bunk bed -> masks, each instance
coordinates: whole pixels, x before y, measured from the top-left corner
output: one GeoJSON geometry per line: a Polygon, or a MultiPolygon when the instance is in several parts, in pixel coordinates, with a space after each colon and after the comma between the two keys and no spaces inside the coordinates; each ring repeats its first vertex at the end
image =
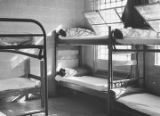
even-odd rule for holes
{"type": "Polygon", "coordinates": [[[39,30],[40,33],[35,33],[31,34],[27,33],[23,30],[22,33],[20,28],[18,33],[16,29],[16,31],[10,32],[2,31],[0,35],[0,52],[5,52],[9,53],[20,54],[26,56],[27,58],[25,65],[28,70],[27,70],[25,75],[21,77],[15,77],[7,79],[4,79],[0,80],[0,97],[13,96],[17,95],[18,96],[23,97],[21,96],[26,96],[31,93],[40,93],[41,103],[39,103],[39,105],[35,107],[35,103],[36,102],[32,101],[33,103],[28,106],[13,102],[7,102],[1,103],[1,106],[0,111],[4,113],[4,114],[8,116],[13,115],[31,115],[37,113],[44,112],[46,116],[48,116],[48,104],[47,73],[47,66],[46,45],[46,33],[43,26],[38,21],[31,19],[26,19],[6,18],[0,18],[0,23],[4,24],[9,24],[9,25],[14,27],[16,22],[16,24],[20,24],[24,26],[26,25],[24,24],[31,25],[30,29],[31,27],[37,26],[39,30]],[[34,58],[39,60],[40,62],[40,76],[37,76],[30,73],[29,66],[30,65],[29,58],[34,58]],[[41,41],[41,43],[37,44],[34,40],[35,37],[37,41],[41,41]],[[31,49],[31,51],[35,50],[35,52],[34,53],[30,52],[31,49]],[[33,106],[33,109],[29,108],[33,106]],[[15,108],[17,105],[17,109],[15,108]]]}
{"type": "MultiPolygon", "coordinates": [[[[108,53],[108,74],[105,79],[106,80],[101,80],[99,81],[98,85],[100,85],[99,83],[103,82],[103,84],[102,84],[104,88],[99,87],[101,88],[94,87],[97,89],[93,89],[95,84],[94,81],[92,86],[91,81],[85,85],[88,80],[91,80],[95,77],[88,78],[88,77],[83,80],[83,78],[79,77],[77,78],[73,76],[68,78],[69,77],[61,77],[65,79],[62,79],[62,80],[58,78],[58,85],[90,94],[99,96],[104,98],[108,100],[108,106],[107,108],[109,116],[112,115],[114,109],[117,108],[118,112],[120,110],[127,112],[127,115],[139,116],[143,116],[153,115],[157,116],[159,115],[156,107],[160,107],[159,106],[152,103],[151,106],[149,101],[159,102],[159,97],[156,96],[152,94],[147,93],[144,88],[137,87],[138,83],[138,72],[139,74],[138,67],[139,63],[138,58],[138,53],[141,52],[143,53],[143,73],[144,71],[143,79],[145,83],[145,53],[148,52],[159,52],[160,50],[154,49],[145,49],[145,46],[149,45],[158,45],[160,44],[160,40],[158,35],[155,31],[157,30],[152,27],[152,29],[130,29],[118,30],[119,36],[119,34],[124,36],[123,37],[117,36],[116,31],[116,30],[111,30],[111,26],[108,29],[108,34],[102,36],[94,35],[87,37],[80,36],[76,37],[71,36],[57,35],[55,34],[54,41],[55,39],[55,57],[56,55],[56,48],[59,44],[74,45],[108,45],[109,52],[108,53]],[[113,67],[114,65],[112,59],[112,54],[115,52],[132,52],[136,53],[136,63],[135,61],[136,68],[135,73],[136,71],[136,78],[128,79],[117,80],[113,80],[113,67]],[[116,49],[115,45],[131,45],[134,47],[131,49],[116,49]],[[135,96],[138,96],[138,101],[142,103],[143,104],[137,105],[137,100],[135,103],[135,96]],[[141,99],[146,98],[143,100],[148,100],[148,101],[145,105],[143,101],[141,99]],[[108,83],[105,86],[104,83],[108,83]],[[145,107],[146,105],[146,111],[145,109],[144,111],[145,107]],[[90,87],[87,85],[91,85],[90,87]],[[118,108],[115,106],[119,106],[118,108]],[[151,111],[147,111],[147,109],[149,110],[151,111]],[[130,99],[132,100],[127,100],[130,99]]],[[[102,16],[98,16],[101,14],[100,11],[96,11],[85,15],[90,19],[89,21],[91,25],[91,26],[96,27],[99,23],[99,25],[103,24],[108,26],[113,24],[116,23],[122,23],[119,14],[117,20],[118,18],[120,22],[112,22],[107,21],[108,17],[104,20],[102,16]],[[93,21],[92,17],[94,14],[95,18],[95,22],[93,21]]],[[[145,22],[146,20],[147,19],[142,20],[149,25],[154,22],[153,21],[157,22],[157,20],[151,20],[149,15],[145,16],[148,17],[150,22],[145,22]]],[[[146,9],[151,10],[151,9],[147,7],[147,8],[143,9],[139,8],[145,14],[144,10],[146,9]]],[[[115,11],[117,15],[116,8],[114,9],[108,9],[111,10],[115,11]]],[[[154,19],[156,17],[157,19],[157,15],[154,15],[154,19]]],[[[156,6],[155,8],[157,9],[160,8],[156,6]]],[[[155,23],[154,26],[160,23],[155,23]]],[[[55,58],[55,65],[56,63],[56,56],[55,58]]],[[[121,115],[126,115],[125,113],[121,115]]],[[[152,13],[154,12],[150,12],[148,13],[152,13]]],[[[144,86],[145,88],[145,84],[144,82],[144,86]]],[[[155,5],[159,5],[159,2],[158,4],[155,5]]],[[[97,79],[96,82],[98,82],[97,79]]],[[[151,6],[153,5],[148,5],[151,6]]],[[[156,11],[158,10],[153,10],[156,11]]]]}
{"type": "MultiPolygon", "coordinates": [[[[159,52],[160,50],[155,49],[142,49],[138,46],[142,46],[145,48],[145,45],[159,45],[160,41],[158,37],[157,37],[155,33],[153,38],[152,34],[149,34],[152,36],[144,35],[149,38],[147,38],[138,36],[136,37],[131,37],[126,36],[122,39],[117,38],[113,36],[112,37],[112,32],[110,26],[109,28],[109,35],[107,36],[100,36],[80,37],[70,37],[56,36],[55,39],[55,46],[56,48],[59,44],[76,45],[108,45],[109,51],[109,59],[108,61],[109,73],[106,77],[106,79],[100,79],[93,76],[84,76],[77,77],[73,75],[70,77],[62,77],[60,78],[56,76],[56,80],[57,80],[59,85],[65,87],[87,93],[88,94],[95,95],[106,99],[107,97],[108,103],[108,112],[111,113],[111,111],[114,106],[113,105],[115,104],[119,106],[124,110],[124,106],[129,104],[130,101],[126,101],[130,96],[133,101],[130,103],[132,107],[130,108],[131,110],[136,112],[136,115],[146,115],[147,112],[143,110],[145,113],[140,112],[135,108],[140,108],[136,106],[133,104],[138,102],[134,102],[135,100],[133,96],[142,96],[138,98],[140,102],[142,98],[144,98],[150,100],[154,99],[155,103],[158,101],[159,97],[157,97],[151,94],[147,93],[145,93],[144,89],[134,86],[138,84],[138,68],[139,70],[138,64],[139,66],[138,58],[138,54],[139,52],[143,52],[144,57],[143,58],[145,63],[145,53],[148,52],[159,52]],[[113,69],[112,54],[115,52],[132,52],[136,53],[136,60],[135,65],[136,63],[136,69],[137,77],[135,78],[117,80],[113,80],[113,69]],[[117,49],[113,47],[115,45],[129,45],[136,46],[132,48],[134,49],[117,49]]],[[[151,113],[153,114],[153,113],[156,108],[154,102],[152,105],[155,107],[149,106],[153,108],[151,113]]],[[[131,115],[135,115],[135,113],[128,113],[131,115]]],[[[158,114],[158,111],[154,112],[158,114]]],[[[141,31],[139,32],[143,35],[141,31]]],[[[147,107],[150,103],[149,101],[147,107]]],[[[145,81],[145,77],[144,75],[144,79],[145,81]]],[[[55,55],[56,57],[56,52],[55,55]]]]}
{"type": "MultiPolygon", "coordinates": [[[[145,80],[146,74],[146,53],[152,52],[153,53],[160,52],[160,50],[156,48],[154,49],[148,48],[147,50],[146,46],[148,45],[151,46],[158,45],[159,42],[156,42],[160,40],[157,38],[156,37],[157,41],[153,41],[150,43],[151,42],[138,43],[136,44],[131,42],[126,44],[134,44],[137,46],[141,45],[141,49],[140,47],[136,47],[136,49],[129,50],[132,51],[137,51],[139,54],[139,52],[143,54],[143,59],[142,57],[143,63],[142,61],[143,67],[143,80],[142,78],[143,83],[144,84],[137,88],[129,87],[127,88],[129,89],[124,88],[118,89],[113,89],[110,91],[114,92],[112,94],[112,101],[113,101],[112,105],[113,110],[119,111],[123,114],[120,115],[143,116],[159,116],[160,114],[159,109],[158,111],[159,106],[160,102],[159,104],[160,97],[157,95],[146,89],[146,78],[145,80]]],[[[128,51],[126,50],[121,50],[124,51],[128,51]]],[[[136,68],[139,70],[139,67],[136,68]]],[[[140,76],[138,75],[137,75],[138,77],[140,76]]],[[[137,60],[138,62],[138,59],[137,60]]]]}
{"type": "MultiPolygon", "coordinates": [[[[154,36],[149,36],[141,38],[140,36],[136,37],[136,39],[131,38],[131,40],[129,40],[130,38],[129,36],[128,40],[121,42],[118,40],[121,44],[135,45],[136,46],[135,49],[129,50],[131,51],[135,51],[138,53],[136,54],[141,53],[142,55],[142,59],[140,60],[144,60],[141,62],[142,66],[142,74],[143,80],[142,78],[143,83],[138,89],[138,91],[136,90],[137,88],[133,88],[129,90],[123,89],[120,90],[112,89],[113,101],[112,105],[113,110],[116,109],[116,111],[120,111],[119,114],[122,115],[141,116],[159,116],[160,114],[159,109],[158,111],[159,106],[160,102],[159,104],[160,97],[155,93],[149,90],[147,90],[146,79],[147,75],[146,74],[146,59],[147,53],[156,53],[160,52],[160,49],[156,48],[155,49],[155,45],[159,45],[159,27],[155,26],[159,24],[159,15],[157,15],[157,8],[158,10],[160,6],[159,3],[152,3],[154,4],[136,6],[135,9],[142,15],[145,20],[147,24],[150,24],[151,28],[158,34],[154,36]],[[140,91],[139,89],[140,87],[140,91]]],[[[139,70],[140,68],[138,64],[137,66],[137,70],[139,70]]],[[[124,51],[129,51],[127,50],[121,50],[124,51]]],[[[137,57],[137,61],[139,61],[138,59],[137,57]]],[[[138,73],[137,76],[139,76],[138,73]]],[[[152,77],[147,77],[150,78],[152,77]]]]}
{"type": "MultiPolygon", "coordinates": [[[[108,27],[109,29],[108,35],[102,36],[93,35],[89,36],[77,36],[79,37],[71,36],[64,36],[60,35],[55,32],[53,32],[54,43],[55,49],[55,57],[54,59],[56,67],[57,67],[57,61],[56,57],[57,53],[57,47],[60,45],[71,45],[75,46],[92,45],[107,45],[109,49],[109,60],[107,61],[108,63],[108,73],[105,78],[98,78],[95,76],[93,76],[86,74],[83,73],[77,76],[78,75],[74,74],[69,76],[64,76],[63,73],[63,69],[61,70],[62,75],[59,75],[59,74],[55,76],[55,80],[57,81],[58,86],[62,87],[69,88],[72,90],[74,90],[79,91],[84,93],[102,98],[108,101],[109,106],[107,107],[109,115],[111,113],[110,104],[111,100],[110,93],[111,95],[110,91],[112,87],[117,88],[119,88],[128,84],[129,84],[129,82],[135,83],[137,79],[132,76],[133,77],[127,78],[122,78],[116,77],[113,79],[112,60],[112,52],[114,48],[113,45],[117,44],[117,42],[115,42],[115,37],[113,41],[111,27],[108,27]]],[[[136,65],[136,63],[135,61],[131,61],[131,63],[122,64],[125,65],[136,65]]],[[[120,43],[118,40],[118,44],[121,44],[121,40],[120,43]]],[[[119,50],[115,49],[116,52],[119,50]]],[[[55,67],[55,71],[56,73],[56,69],[55,67]]]]}
{"type": "MultiPolygon", "coordinates": [[[[122,39],[117,38],[112,36],[112,31],[110,30],[108,35],[104,35],[100,36],[96,35],[86,36],[67,36],[67,37],[59,35],[57,36],[55,32],[54,36],[55,35],[54,39],[55,41],[55,57],[56,55],[56,50],[57,46],[62,44],[67,45],[75,45],[79,46],[88,45],[108,45],[108,47],[112,47],[108,50],[112,51],[110,55],[109,56],[115,52],[127,52],[125,51],[132,52],[137,52],[137,49],[117,49],[113,47],[115,44],[118,45],[131,45],[131,43],[134,47],[135,45],[148,44],[156,44],[158,45],[160,41],[156,38],[150,39],[142,39],[145,37],[138,37],[140,38],[134,37],[129,36],[131,37],[126,36],[122,39]]],[[[72,84],[76,83],[77,85],[81,83],[82,85],[87,87],[88,88],[94,88],[93,86],[95,86],[95,89],[105,93],[108,89],[108,86],[110,86],[104,83],[108,83],[109,82],[105,79],[101,78],[100,79],[92,76],[85,76],[85,74],[81,75],[78,77],[72,72],[73,74],[65,76],[63,78],[58,75],[57,77],[56,75],[56,80],[62,83],[67,86],[65,83],[66,82],[72,84]],[[88,81],[90,80],[91,82],[88,81]],[[96,85],[97,83],[97,87],[96,85]],[[90,84],[90,87],[89,86],[90,84]]],[[[126,79],[120,79],[117,77],[116,76],[114,82],[112,82],[111,86],[116,87],[114,88],[118,87],[118,88],[122,86],[130,81],[135,81],[136,79],[134,78],[126,79]]],[[[129,63],[123,64],[121,65],[137,65],[137,62],[139,62],[134,60],[129,63]]],[[[112,63],[113,66],[112,60],[108,60],[108,64],[112,63]]],[[[110,70],[112,67],[112,66],[108,69],[110,70]]],[[[108,74],[106,78],[110,77],[108,76],[108,74]]],[[[145,35],[146,37],[149,35],[145,35]]],[[[142,51],[144,50],[140,50],[138,51],[142,51]]],[[[140,32],[141,34],[143,33],[141,32],[140,32]]],[[[113,79],[110,80],[113,81],[113,79]]],[[[74,86],[73,89],[75,89],[74,86]]],[[[110,26],[109,28],[111,29],[110,26]]],[[[135,34],[135,29],[134,32],[135,34]]],[[[138,29],[137,32],[139,31],[138,29]]],[[[144,32],[146,33],[145,30],[144,32]]],[[[76,70],[75,71],[77,74],[76,70]]],[[[150,32],[152,33],[152,31],[150,32]]],[[[150,34],[152,35],[154,34],[150,34]]],[[[150,51],[152,51],[151,49],[150,51]]],[[[55,58],[56,60],[56,57],[55,58]]]]}

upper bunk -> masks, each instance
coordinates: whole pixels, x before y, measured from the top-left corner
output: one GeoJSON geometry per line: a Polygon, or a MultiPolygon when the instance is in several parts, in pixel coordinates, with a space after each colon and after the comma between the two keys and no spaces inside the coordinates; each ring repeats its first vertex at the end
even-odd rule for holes
{"type": "Polygon", "coordinates": [[[70,36],[67,37],[59,36],[56,41],[57,42],[59,43],[57,44],[68,44],[83,45],[105,45],[109,43],[109,37],[106,35],[98,35],[100,36],[96,35],[94,36],[89,36],[85,37],[87,36],[75,37],[77,36],[73,37],[68,37],[70,36]]]}
{"type": "Polygon", "coordinates": [[[147,25],[149,25],[149,28],[124,28],[124,23],[121,18],[122,17],[122,13],[120,14],[116,8],[114,8],[99,10],[94,11],[85,13],[85,16],[91,26],[96,34],[92,34],[87,36],[81,36],[77,35],[67,36],[61,35],[57,36],[56,41],[59,44],[66,44],[85,45],[107,45],[112,44],[131,45],[159,45],[160,43],[160,33],[159,35],[160,30],[158,25],[160,24],[160,16],[159,14],[160,4],[158,3],[155,4],[143,5],[136,6],[134,7],[136,11],[140,16],[147,25]],[[108,13],[112,13],[113,17],[112,16],[113,20],[112,20],[108,17],[105,16],[110,14],[108,13]],[[118,32],[114,32],[117,30],[118,28],[118,32]]]}
{"type": "MultiPolygon", "coordinates": [[[[128,35],[123,37],[123,39],[116,37],[105,35],[100,35],[84,36],[71,36],[65,37],[60,35],[57,39],[56,37],[56,42],[59,44],[67,44],[84,45],[109,45],[111,40],[112,42],[112,44],[129,45],[160,45],[160,37],[157,37],[157,33],[155,33],[152,31],[145,30],[135,29],[131,29],[135,35],[128,35]],[[143,33],[144,33],[144,35],[140,35],[143,33]],[[137,32],[135,31],[137,30],[137,32]]],[[[111,34],[113,32],[112,30],[111,34]]]]}
{"type": "Polygon", "coordinates": [[[35,20],[31,19],[26,19],[8,18],[0,18],[0,26],[1,24],[0,33],[0,52],[4,52],[15,53],[24,55],[35,58],[40,59],[44,58],[44,52],[46,49],[46,34],[44,28],[41,24],[41,23],[35,20]],[[33,30],[36,30],[34,33],[33,30]]]}

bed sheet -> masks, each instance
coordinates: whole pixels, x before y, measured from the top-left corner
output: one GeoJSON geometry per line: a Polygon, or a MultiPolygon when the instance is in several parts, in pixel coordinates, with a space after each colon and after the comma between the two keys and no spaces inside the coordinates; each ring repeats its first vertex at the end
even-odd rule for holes
{"type": "Polygon", "coordinates": [[[0,111],[0,116],[7,116],[7,115],[0,111]]]}
{"type": "Polygon", "coordinates": [[[12,45],[32,45],[34,42],[34,38],[32,37],[3,37],[5,38],[1,37],[0,40],[0,44],[1,46],[12,45]]]}
{"type": "Polygon", "coordinates": [[[66,82],[82,86],[88,88],[100,91],[108,91],[108,81],[107,79],[99,78],[91,76],[87,76],[75,77],[76,76],[68,77],[62,77],[58,75],[55,77],[56,81],[61,82],[59,81],[66,82]]]}
{"type": "Polygon", "coordinates": [[[116,39],[116,42],[121,44],[125,44],[140,45],[160,45],[160,38],[150,38],[136,37],[137,38],[133,37],[124,37],[124,39],[116,39]]]}
{"type": "Polygon", "coordinates": [[[160,97],[149,93],[136,93],[138,94],[133,94],[122,97],[121,96],[118,100],[117,98],[117,101],[125,105],[130,108],[146,114],[153,116],[160,116],[160,97]]]}
{"type": "Polygon", "coordinates": [[[25,78],[17,77],[16,78],[6,79],[4,79],[0,80],[0,92],[6,91],[9,90],[18,90],[16,89],[20,90],[18,89],[34,88],[40,86],[40,82],[35,80],[25,78]]]}

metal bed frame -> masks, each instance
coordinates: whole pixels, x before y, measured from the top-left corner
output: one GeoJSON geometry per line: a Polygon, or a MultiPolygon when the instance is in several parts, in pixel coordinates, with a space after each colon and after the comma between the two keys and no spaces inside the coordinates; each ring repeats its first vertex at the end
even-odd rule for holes
{"type": "MultiPolygon", "coordinates": [[[[32,37],[42,37],[43,39],[43,45],[14,45],[0,46],[0,52],[6,52],[20,54],[28,56],[34,58],[38,59],[42,62],[41,63],[43,69],[41,69],[41,73],[44,78],[45,79],[41,81],[43,82],[41,86],[44,86],[41,92],[43,93],[41,99],[43,103],[41,104],[44,110],[40,111],[34,111],[23,115],[31,115],[35,113],[44,112],[45,114],[45,116],[48,116],[48,90],[47,73],[47,60],[46,43],[46,33],[44,28],[41,23],[35,20],[31,19],[27,19],[13,18],[0,18],[0,22],[6,23],[8,22],[15,23],[13,22],[20,23],[33,23],[33,24],[38,26],[40,29],[42,33],[38,34],[16,34],[18,33],[13,34],[9,33],[5,34],[0,34],[0,37],[32,37]],[[28,53],[24,53],[23,51],[13,50],[14,49],[33,49],[31,48],[38,49],[39,49],[39,54],[37,55],[32,54],[28,53]]],[[[35,76],[31,75],[29,76],[33,76],[33,77],[35,76]]]]}
{"type": "MultiPolygon", "coordinates": [[[[138,76],[139,68],[138,53],[141,52],[143,53],[143,86],[145,89],[145,53],[148,52],[160,52],[160,49],[146,49],[146,45],[134,45],[136,47],[132,49],[116,49],[112,46],[115,45],[119,45],[118,43],[114,43],[115,41],[111,34],[111,27],[109,27],[109,30],[108,35],[109,33],[108,39],[106,43],[104,43],[104,45],[108,45],[108,63],[108,70],[109,74],[107,75],[108,79],[108,91],[106,92],[100,92],[102,93],[92,90],[88,89],[78,86],[74,84],[68,84],[63,82],[59,82],[59,85],[65,87],[75,90],[79,91],[96,96],[107,99],[108,108],[107,106],[108,115],[110,116],[114,113],[112,111],[113,99],[112,92],[111,90],[113,89],[115,82],[113,80],[113,71],[112,56],[113,52],[133,52],[135,53],[136,65],[136,76],[138,76]],[[144,47],[140,49],[139,46],[143,46],[144,47]]],[[[56,48],[58,44],[63,44],[75,45],[76,43],[74,40],[73,43],[69,40],[71,42],[66,42],[67,40],[63,43],[62,41],[59,43],[59,39],[57,42],[56,40],[54,44],[55,46],[54,52],[55,56],[55,66],[56,64],[56,48]]],[[[121,81],[116,83],[120,83],[121,86],[127,82],[137,80],[135,77],[134,79],[121,81]]],[[[140,115],[144,114],[137,111],[133,112],[140,115]]],[[[119,44],[122,45],[127,45],[125,44],[119,44]]],[[[132,45],[133,44],[126,44],[128,45],[132,45]]],[[[81,43],[83,43],[82,45],[85,43],[83,42],[81,43]]],[[[94,45],[94,41],[92,44],[94,45]]],[[[91,44],[92,43],[88,44],[91,45],[91,44]]],[[[134,111],[133,108],[132,111],[134,111]]],[[[119,85],[118,88],[120,87],[119,85]]],[[[87,45],[86,43],[85,45],[87,45]]],[[[57,37],[56,38],[57,40],[57,37]]]]}
{"type": "MultiPolygon", "coordinates": [[[[111,106],[112,102],[111,102],[113,98],[112,99],[111,93],[112,95],[111,90],[113,87],[113,86],[118,88],[122,86],[126,83],[126,82],[131,81],[128,79],[117,81],[114,82],[113,79],[113,71],[112,56],[112,52],[117,51],[119,51],[118,49],[114,49],[113,47],[115,40],[113,40],[113,38],[111,34],[111,28],[109,25],[108,29],[109,27],[108,35],[110,35],[105,37],[107,38],[101,40],[100,38],[99,41],[95,39],[94,40],[89,42],[83,39],[81,42],[81,40],[77,40],[76,42],[76,39],[72,41],[70,38],[67,42],[67,39],[59,40],[57,39],[59,39],[56,34],[57,33],[53,33],[54,43],[54,60],[55,68],[56,66],[57,67],[56,61],[57,63],[56,56],[57,52],[56,54],[57,47],[59,44],[68,45],[76,45],[80,46],[87,45],[107,45],[108,47],[109,52],[108,53],[108,59],[110,59],[106,62],[108,62],[108,75],[106,75],[106,77],[108,80],[108,91],[106,92],[102,92],[95,90],[89,89],[75,84],[62,82],[57,82],[57,86],[58,85],[61,87],[66,87],[72,90],[74,90],[89,94],[93,96],[99,97],[107,100],[108,107],[107,108],[108,113],[107,116],[110,116],[112,112],[111,106]],[[118,86],[115,86],[117,82],[118,86]]],[[[125,50],[119,50],[121,51],[124,52],[125,50]]],[[[134,80],[132,79],[131,79],[132,82],[134,80]]],[[[55,69],[55,73],[56,71],[56,67],[55,69]]]]}

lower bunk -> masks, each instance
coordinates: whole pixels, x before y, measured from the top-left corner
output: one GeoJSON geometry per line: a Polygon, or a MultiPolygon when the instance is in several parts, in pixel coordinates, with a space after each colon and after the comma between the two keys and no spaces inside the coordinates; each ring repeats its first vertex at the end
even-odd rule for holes
{"type": "Polygon", "coordinates": [[[40,91],[40,81],[38,80],[26,78],[20,77],[14,77],[16,78],[6,79],[0,80],[0,97],[1,99],[6,97],[9,96],[17,96],[15,95],[19,96],[18,95],[22,96],[26,95],[30,93],[35,93],[40,91]]]}
{"type": "MultiPolygon", "coordinates": [[[[102,74],[96,74],[92,76],[90,76],[91,74],[89,70],[85,68],[77,68],[75,69],[61,69],[57,74],[55,78],[56,81],[59,89],[60,87],[67,88],[68,88],[72,90],[78,91],[84,93],[95,96],[102,98],[107,99],[108,93],[108,78],[106,75],[105,78],[100,76],[102,74]]],[[[128,74],[128,73],[119,74],[122,76],[114,76],[113,85],[114,88],[118,88],[124,86],[129,82],[133,82],[136,80],[134,79],[129,77],[128,74]]]]}
{"type": "Polygon", "coordinates": [[[8,79],[4,79],[0,80],[0,116],[13,116],[28,115],[37,113],[44,112],[44,108],[42,107],[42,103],[44,102],[42,98],[42,101],[37,101],[32,99],[42,97],[41,93],[40,93],[42,90],[41,86],[41,82],[42,81],[31,78],[27,77],[28,78],[22,77],[13,77],[15,78],[8,79]]]}
{"type": "MultiPolygon", "coordinates": [[[[159,116],[160,114],[160,109],[159,111],[160,105],[160,97],[150,93],[146,92],[144,89],[140,88],[136,88],[136,86],[131,87],[133,86],[127,86],[130,84],[131,85],[129,82],[132,82],[132,84],[133,85],[133,80],[121,79],[115,81],[115,85],[119,84],[118,85],[111,93],[113,92],[113,94],[111,94],[112,99],[110,99],[113,113],[112,111],[113,116],[116,116],[118,113],[118,116],[159,116]]],[[[55,79],[57,80],[58,86],[60,86],[64,88],[68,88],[72,90],[74,90],[90,95],[105,99],[106,100],[107,100],[108,94],[108,83],[107,79],[95,77],[93,76],[80,76],[64,77],[57,75],[55,79]]],[[[138,81],[134,81],[134,85],[136,85],[135,83],[138,81]]]]}
{"type": "Polygon", "coordinates": [[[41,101],[39,100],[30,100],[26,102],[10,102],[12,103],[8,102],[7,103],[2,101],[1,103],[0,101],[1,106],[0,104],[0,116],[30,116],[34,114],[37,116],[44,114],[45,113],[41,113],[44,112],[44,108],[41,105],[41,101]]]}
{"type": "Polygon", "coordinates": [[[127,115],[125,116],[159,116],[160,114],[160,109],[159,111],[160,105],[160,97],[151,93],[149,93],[141,89],[137,88],[132,88],[132,90],[127,92],[121,96],[119,94],[119,97],[114,100],[113,99],[112,108],[113,112],[119,112],[117,113],[121,116],[127,115]]]}
{"type": "Polygon", "coordinates": [[[75,77],[71,77],[63,78],[65,77],[56,76],[56,78],[55,78],[57,81],[59,87],[68,88],[71,90],[77,91],[87,94],[102,98],[107,99],[107,92],[108,94],[107,89],[107,80],[105,79],[103,79],[91,76],[83,76],[79,77],[73,76],[75,77]]]}
{"type": "MultiPolygon", "coordinates": [[[[45,102],[44,93],[44,76],[40,75],[41,76],[35,76],[37,75],[30,74],[30,67],[28,67],[29,65],[27,64],[31,61],[27,59],[25,62],[25,67],[26,65],[24,72],[25,74],[22,76],[9,78],[0,80],[0,116],[12,116],[25,115],[29,115],[41,112],[45,112],[44,105],[45,107],[44,100],[45,102]],[[39,99],[40,97],[40,100],[38,100],[39,99]],[[37,103],[37,99],[38,101],[37,103]]],[[[41,60],[41,70],[42,68],[43,60],[42,62],[41,60]]]]}

